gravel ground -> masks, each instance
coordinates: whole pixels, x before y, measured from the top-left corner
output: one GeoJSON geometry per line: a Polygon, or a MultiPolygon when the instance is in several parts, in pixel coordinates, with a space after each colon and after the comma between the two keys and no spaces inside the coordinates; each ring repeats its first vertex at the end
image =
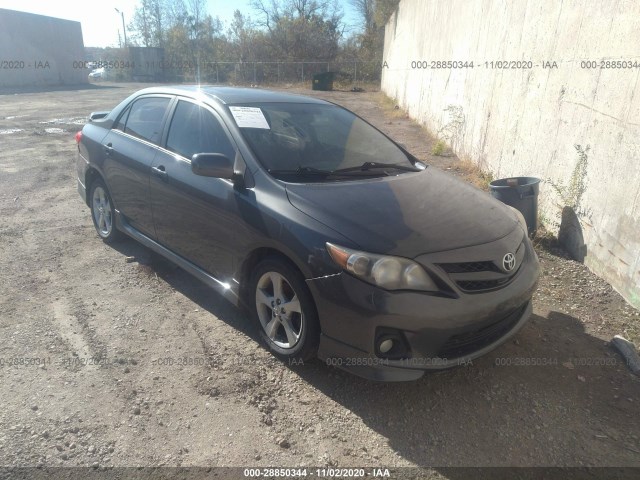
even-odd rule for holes
{"type": "MultiPolygon", "coordinates": [[[[291,366],[277,361],[258,342],[256,329],[240,311],[186,273],[129,239],[112,248],[100,242],[75,188],[75,145],[73,137],[90,111],[108,109],[142,85],[126,84],[71,90],[0,95],[0,357],[1,365],[0,466],[302,466],[435,467],[425,478],[456,478],[446,466],[640,466],[639,381],[607,343],[615,333],[637,338],[638,311],[631,309],[609,285],[566,256],[551,240],[537,242],[543,271],[531,321],[512,341],[471,365],[429,375],[413,383],[383,384],[363,380],[317,362],[291,366]]],[[[359,113],[432,165],[462,175],[456,157],[431,157],[432,140],[423,129],[386,108],[377,93],[328,92],[319,94],[359,113]]]]}

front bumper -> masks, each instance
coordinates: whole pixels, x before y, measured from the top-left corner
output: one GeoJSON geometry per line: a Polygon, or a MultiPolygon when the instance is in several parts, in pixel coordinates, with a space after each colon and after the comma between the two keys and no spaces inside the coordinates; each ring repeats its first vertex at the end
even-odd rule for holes
{"type": "Polygon", "coordinates": [[[531,299],[539,277],[539,264],[530,242],[526,241],[525,258],[517,274],[507,286],[490,292],[450,296],[412,291],[386,291],[343,273],[306,281],[316,301],[322,332],[318,356],[329,364],[366,378],[384,381],[405,381],[418,379],[428,370],[438,370],[465,364],[489,352],[512,337],[528,320],[532,311],[531,299]],[[405,344],[407,353],[400,358],[386,358],[375,349],[382,333],[395,331],[405,344]]]}

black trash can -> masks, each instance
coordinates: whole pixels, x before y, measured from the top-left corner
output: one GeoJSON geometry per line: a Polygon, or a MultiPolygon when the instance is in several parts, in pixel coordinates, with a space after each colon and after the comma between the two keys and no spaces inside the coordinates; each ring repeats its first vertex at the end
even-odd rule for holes
{"type": "Polygon", "coordinates": [[[513,177],[509,178],[496,180],[490,183],[490,192],[492,196],[506,204],[520,211],[524,217],[528,228],[528,234],[531,235],[535,233],[537,229],[537,218],[539,185],[540,179],[533,177],[513,177]]]}
{"type": "Polygon", "coordinates": [[[312,90],[329,91],[333,91],[333,84],[335,72],[326,72],[318,74],[313,76],[312,90]]]}

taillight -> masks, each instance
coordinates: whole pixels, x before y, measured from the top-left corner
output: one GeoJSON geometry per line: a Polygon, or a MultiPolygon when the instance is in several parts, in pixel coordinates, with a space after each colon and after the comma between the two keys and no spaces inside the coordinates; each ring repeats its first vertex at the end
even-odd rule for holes
{"type": "Polygon", "coordinates": [[[75,135],[75,139],[78,146],[82,138],[82,131],[78,131],[75,135]]]}

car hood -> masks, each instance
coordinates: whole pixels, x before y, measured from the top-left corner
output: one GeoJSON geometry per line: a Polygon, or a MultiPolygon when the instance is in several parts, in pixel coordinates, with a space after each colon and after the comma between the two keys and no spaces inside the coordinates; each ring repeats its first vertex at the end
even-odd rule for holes
{"type": "Polygon", "coordinates": [[[514,213],[503,204],[486,193],[432,167],[421,172],[354,181],[305,184],[286,183],[287,196],[292,205],[304,213],[344,235],[365,251],[413,258],[421,254],[430,253],[488,243],[503,237],[520,226],[514,213]]]}

